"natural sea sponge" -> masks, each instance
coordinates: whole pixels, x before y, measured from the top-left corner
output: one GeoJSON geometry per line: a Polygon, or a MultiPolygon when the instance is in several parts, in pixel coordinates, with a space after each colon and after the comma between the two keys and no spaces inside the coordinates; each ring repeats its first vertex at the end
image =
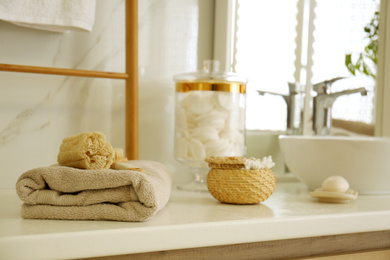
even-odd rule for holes
{"type": "Polygon", "coordinates": [[[108,141],[107,143],[104,133],[98,132],[86,132],[78,135],[68,137],[64,138],[62,143],[60,147],[60,151],[57,158],[58,163],[63,166],[67,166],[82,169],[109,169],[114,160],[115,156],[115,151],[108,141]]]}

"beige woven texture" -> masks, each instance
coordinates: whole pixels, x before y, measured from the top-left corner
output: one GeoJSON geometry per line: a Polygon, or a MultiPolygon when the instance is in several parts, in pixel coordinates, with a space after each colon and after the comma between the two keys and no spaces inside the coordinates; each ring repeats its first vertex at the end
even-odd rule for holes
{"type": "Polygon", "coordinates": [[[274,173],[269,169],[249,170],[243,169],[245,157],[226,157],[219,161],[218,158],[213,157],[212,159],[208,158],[206,160],[211,168],[212,168],[208,174],[207,180],[207,184],[209,191],[213,197],[220,201],[220,202],[234,204],[256,204],[264,201],[270,197],[275,190],[276,180],[274,173]]]}

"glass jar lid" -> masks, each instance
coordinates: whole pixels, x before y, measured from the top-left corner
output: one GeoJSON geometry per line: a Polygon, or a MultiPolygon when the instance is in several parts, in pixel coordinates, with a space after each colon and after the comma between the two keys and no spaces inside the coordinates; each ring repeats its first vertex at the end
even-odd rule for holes
{"type": "Polygon", "coordinates": [[[230,72],[223,72],[219,70],[219,62],[215,60],[205,60],[203,63],[203,70],[197,72],[181,74],[174,76],[174,79],[176,83],[176,92],[186,92],[194,90],[207,91],[221,91],[239,93],[246,93],[246,87],[247,79],[234,73],[230,72]]]}

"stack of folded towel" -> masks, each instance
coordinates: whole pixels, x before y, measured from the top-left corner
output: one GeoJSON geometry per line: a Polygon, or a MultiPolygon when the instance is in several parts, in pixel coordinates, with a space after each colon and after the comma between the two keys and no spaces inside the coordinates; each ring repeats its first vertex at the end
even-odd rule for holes
{"type": "Polygon", "coordinates": [[[38,168],[30,170],[21,175],[16,184],[17,194],[24,203],[22,207],[22,218],[43,219],[90,220],[144,221],[152,217],[168,203],[173,180],[166,167],[155,161],[129,161],[120,165],[128,170],[107,169],[113,164],[114,149],[110,148],[100,132],[90,132],[64,139],[58,158],[59,165],[38,168]],[[94,164],[99,162],[100,168],[94,164]]]}

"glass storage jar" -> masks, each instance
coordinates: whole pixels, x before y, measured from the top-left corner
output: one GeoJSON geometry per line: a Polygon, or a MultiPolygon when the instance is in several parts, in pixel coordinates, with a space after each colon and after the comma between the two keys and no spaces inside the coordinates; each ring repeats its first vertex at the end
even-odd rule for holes
{"type": "Polygon", "coordinates": [[[221,72],[218,68],[218,61],[212,60],[208,60],[204,62],[203,70],[198,72],[176,75],[174,79],[176,83],[175,108],[175,150],[174,148],[175,158],[180,162],[186,164],[194,175],[195,179],[190,183],[179,186],[179,188],[196,191],[207,191],[207,174],[209,170],[208,166],[204,159],[211,156],[243,156],[245,152],[245,131],[246,87],[247,79],[239,76],[234,73],[221,72]]]}

